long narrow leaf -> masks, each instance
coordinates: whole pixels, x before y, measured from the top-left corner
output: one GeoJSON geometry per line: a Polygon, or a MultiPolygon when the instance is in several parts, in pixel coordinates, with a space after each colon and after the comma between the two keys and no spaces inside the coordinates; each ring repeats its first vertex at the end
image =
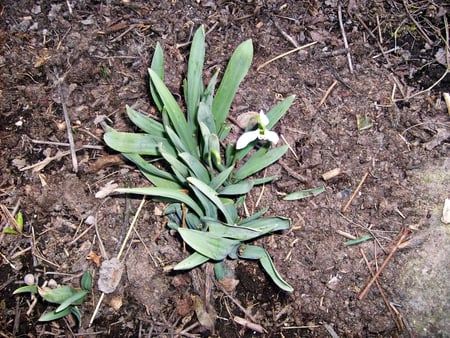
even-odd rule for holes
{"type": "Polygon", "coordinates": [[[165,199],[173,200],[184,203],[193,210],[196,214],[200,216],[204,216],[204,212],[193,199],[182,190],[177,190],[169,188],[159,187],[142,187],[140,188],[121,188],[115,189],[115,192],[120,193],[124,193],[153,196],[157,199],[165,199]]]}
{"type": "Polygon", "coordinates": [[[248,245],[248,246],[243,247],[243,250],[238,250],[239,254],[239,257],[246,259],[259,259],[262,266],[266,272],[271,278],[276,285],[283,290],[290,292],[294,290],[292,286],[287,283],[279,274],[274,265],[274,264],[267,251],[261,247],[248,245]]]}
{"type": "Polygon", "coordinates": [[[288,145],[284,145],[273,149],[261,156],[254,156],[247,161],[236,173],[234,178],[238,182],[256,173],[270,165],[278,160],[288,149],[288,145]]]}
{"type": "Polygon", "coordinates": [[[232,224],[234,221],[233,215],[230,214],[227,209],[224,205],[221,200],[217,195],[217,192],[210,187],[206,184],[198,179],[194,177],[188,177],[187,179],[192,185],[196,187],[209,199],[215,204],[225,217],[227,223],[232,224]]]}
{"type": "Polygon", "coordinates": [[[180,185],[176,182],[177,178],[172,174],[166,171],[162,170],[147,162],[143,157],[138,154],[125,154],[124,152],[123,156],[137,165],[137,166],[141,171],[144,176],[152,183],[156,186],[168,187],[176,189],[181,189],[180,185]]]}
{"type": "Polygon", "coordinates": [[[238,241],[225,238],[221,238],[205,232],[201,231],[183,228],[179,228],[178,231],[185,242],[192,248],[196,251],[205,256],[217,261],[223,260],[234,248],[241,243],[238,241]]]}
{"type": "Polygon", "coordinates": [[[218,218],[218,211],[216,205],[202,193],[199,189],[194,186],[190,188],[194,191],[195,195],[202,206],[206,217],[218,218]]]}
{"type": "Polygon", "coordinates": [[[59,312],[57,312],[53,311],[45,313],[37,320],[40,322],[52,321],[54,320],[62,318],[69,314],[71,311],[71,307],[69,307],[64,310],[59,312]]]}
{"type": "Polygon", "coordinates": [[[169,142],[164,138],[143,133],[136,133],[118,132],[110,128],[104,135],[104,139],[108,146],[117,151],[124,153],[135,153],[143,155],[150,155],[159,156],[160,154],[158,148],[159,144],[161,143],[166,147],[167,151],[173,153],[173,148],[169,142]]]}
{"type": "Polygon", "coordinates": [[[222,184],[228,179],[233,170],[233,167],[229,167],[224,170],[217,175],[212,178],[210,185],[212,189],[217,191],[222,184]]]}
{"type": "Polygon", "coordinates": [[[135,110],[131,106],[126,105],[127,114],[131,121],[138,127],[142,130],[151,135],[154,136],[164,137],[164,129],[163,125],[159,122],[135,110]]]}
{"type": "Polygon", "coordinates": [[[253,185],[252,181],[247,180],[246,181],[242,181],[238,183],[226,186],[221,190],[219,191],[219,195],[242,195],[247,193],[252,189],[253,185]]]}
{"type": "Polygon", "coordinates": [[[196,133],[197,117],[197,111],[200,100],[203,93],[203,84],[202,75],[205,53],[205,35],[204,26],[202,25],[197,30],[194,35],[191,46],[188,64],[187,79],[187,96],[186,94],[188,123],[189,123],[192,131],[196,133]]]}
{"type": "Polygon", "coordinates": [[[318,195],[325,191],[325,187],[323,186],[319,186],[314,188],[297,191],[289,194],[284,197],[283,200],[287,200],[287,201],[303,199],[309,197],[317,196],[318,195]]]}
{"type": "Polygon", "coordinates": [[[60,306],[54,311],[57,313],[64,310],[65,309],[72,305],[79,305],[83,303],[85,297],[88,293],[90,291],[84,290],[80,290],[60,304],[60,306]]]}
{"type": "Polygon", "coordinates": [[[180,158],[181,157],[185,163],[190,169],[197,178],[204,182],[208,184],[210,182],[210,178],[209,174],[207,170],[201,162],[196,158],[190,154],[186,152],[178,154],[180,158]]]}
{"type": "MultiPolygon", "coordinates": [[[[181,175],[183,179],[182,178],[181,183],[184,183],[186,177],[189,176],[189,170],[187,166],[185,165],[174,156],[166,151],[165,147],[161,145],[159,149],[160,152],[163,157],[170,165],[175,174],[177,175],[177,173],[181,175]]],[[[179,179],[181,178],[177,176],[179,179]]]]}
{"type": "Polygon", "coordinates": [[[295,98],[295,95],[293,95],[288,97],[279,103],[270,110],[266,115],[269,120],[269,124],[265,128],[271,129],[285,114],[289,108],[292,104],[295,98]]]}
{"type": "Polygon", "coordinates": [[[195,252],[177,264],[173,269],[176,270],[186,270],[191,269],[204,263],[208,261],[210,258],[201,254],[197,252],[195,252]]]}
{"type": "Polygon", "coordinates": [[[217,130],[220,130],[228,115],[230,107],[239,85],[249,70],[253,56],[253,46],[251,40],[246,40],[238,46],[231,57],[226,69],[220,85],[213,101],[213,111],[217,130]]]}
{"type": "Polygon", "coordinates": [[[252,220],[247,221],[241,224],[247,228],[255,229],[264,234],[276,231],[284,230],[289,229],[290,225],[290,220],[286,218],[280,217],[267,217],[265,218],[259,218],[252,220]]]}
{"type": "Polygon", "coordinates": [[[195,156],[199,155],[196,145],[196,141],[193,134],[193,130],[189,126],[183,113],[177,102],[166,86],[156,73],[151,69],[149,69],[150,77],[160,97],[169,116],[175,131],[185,145],[189,152],[195,156]]]}
{"type": "MultiPolygon", "coordinates": [[[[151,64],[151,68],[158,76],[164,82],[164,60],[163,51],[159,42],[156,45],[151,64]]],[[[152,81],[150,81],[150,89],[152,97],[159,111],[162,111],[164,105],[152,81]]]]}

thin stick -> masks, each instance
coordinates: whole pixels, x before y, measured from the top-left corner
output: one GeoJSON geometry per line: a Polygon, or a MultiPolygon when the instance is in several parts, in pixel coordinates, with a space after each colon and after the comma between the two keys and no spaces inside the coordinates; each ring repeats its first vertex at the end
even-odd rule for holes
{"type": "Polygon", "coordinates": [[[71,123],[68,112],[61,84],[59,82],[58,85],[58,89],[64,117],[66,125],[68,139],[70,148],[70,152],[72,160],[73,170],[76,174],[78,171],[78,164],[77,160],[75,146],[72,131],[71,123]]]}
{"type": "Polygon", "coordinates": [[[98,301],[95,309],[91,317],[88,327],[91,327],[96,316],[100,308],[102,302],[105,296],[105,293],[102,292],[98,301]]]}
{"type": "Polygon", "coordinates": [[[334,88],[338,83],[338,82],[336,79],[329,88],[328,88],[323,97],[319,103],[317,108],[321,107],[327,99],[330,94],[334,88]]]}
{"type": "Polygon", "coordinates": [[[357,187],[353,193],[350,198],[345,205],[341,210],[342,213],[345,213],[348,208],[353,200],[356,196],[360,190],[362,186],[369,174],[369,171],[366,171],[357,187]]]}
{"type": "MultiPolygon", "coordinates": [[[[375,282],[380,293],[386,306],[392,315],[397,327],[399,331],[403,331],[403,327],[392,309],[392,307],[390,303],[387,299],[386,295],[383,290],[380,284],[378,279],[376,279],[375,282]]],[[[360,248],[361,255],[362,255],[368,269],[372,277],[375,275],[375,274],[365,254],[364,249],[360,248]]]]}
{"type": "Polygon", "coordinates": [[[138,217],[140,213],[145,202],[145,196],[144,196],[141,201],[141,202],[129,228],[125,238],[120,249],[118,254],[117,255],[117,259],[120,260],[120,258],[124,250],[128,240],[132,232],[138,217]]]}
{"type": "Polygon", "coordinates": [[[257,67],[257,71],[261,70],[263,68],[274,61],[293,53],[303,49],[305,49],[316,44],[318,42],[316,41],[315,41],[308,44],[301,46],[289,51],[279,55],[273,58],[268,61],[264,62],[264,63],[257,67]]]}
{"type": "Polygon", "coordinates": [[[296,48],[300,47],[299,46],[297,42],[296,42],[294,38],[287,34],[281,27],[278,21],[274,18],[272,18],[272,20],[275,26],[278,30],[283,36],[284,37],[296,48]]]}
{"type": "Polygon", "coordinates": [[[341,31],[343,37],[344,47],[348,50],[347,54],[347,58],[349,67],[350,73],[354,73],[353,68],[351,56],[345,30],[344,27],[342,17],[342,10],[341,5],[338,5],[338,18],[341,31]]]}
{"type": "Polygon", "coordinates": [[[383,262],[381,266],[377,272],[373,275],[371,279],[360,293],[358,296],[359,301],[360,300],[364,299],[373,284],[378,278],[389,262],[392,258],[395,252],[396,252],[400,245],[409,233],[409,232],[408,228],[403,228],[400,233],[400,236],[389,254],[383,262]]]}

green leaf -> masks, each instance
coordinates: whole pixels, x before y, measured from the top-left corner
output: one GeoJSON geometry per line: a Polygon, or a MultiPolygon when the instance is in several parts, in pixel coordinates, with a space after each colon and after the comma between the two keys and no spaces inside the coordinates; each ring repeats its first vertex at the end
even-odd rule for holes
{"type": "Polygon", "coordinates": [[[207,170],[199,160],[191,155],[191,154],[185,152],[179,154],[179,157],[181,157],[185,163],[187,165],[194,175],[196,177],[200,180],[206,183],[210,183],[210,178],[209,174],[207,170]]]}
{"type": "Polygon", "coordinates": [[[266,127],[267,129],[271,129],[285,114],[289,108],[292,104],[295,98],[295,95],[293,95],[288,97],[281,102],[279,103],[270,110],[266,115],[269,119],[269,123],[266,127]]]}
{"type": "Polygon", "coordinates": [[[199,189],[194,186],[191,186],[191,188],[194,192],[197,198],[201,204],[205,213],[206,216],[216,218],[218,217],[218,213],[216,205],[202,193],[199,189]]]}
{"type": "Polygon", "coordinates": [[[288,201],[292,200],[296,200],[305,198],[319,195],[320,194],[325,191],[325,187],[324,186],[321,186],[310,189],[307,189],[294,192],[285,196],[283,199],[288,201]]]}
{"type": "Polygon", "coordinates": [[[252,181],[247,180],[246,181],[242,181],[238,183],[225,186],[222,190],[219,191],[219,195],[242,195],[247,193],[252,189],[253,185],[252,181]]]}
{"type": "Polygon", "coordinates": [[[78,291],[70,297],[61,303],[55,311],[57,313],[62,311],[72,305],[79,305],[83,303],[85,297],[88,293],[90,291],[86,290],[82,290],[78,291]]]}
{"type": "Polygon", "coordinates": [[[218,136],[215,134],[211,134],[209,137],[208,142],[209,152],[211,156],[215,166],[220,170],[222,170],[223,166],[221,162],[220,149],[220,142],[218,136]]]}
{"type": "Polygon", "coordinates": [[[21,232],[23,231],[24,221],[23,217],[23,213],[20,211],[19,211],[16,216],[15,219],[17,226],[18,231],[21,232]]]}
{"type": "Polygon", "coordinates": [[[157,186],[167,187],[177,189],[181,189],[181,186],[176,182],[177,178],[173,175],[169,173],[158,168],[150,163],[147,162],[143,157],[138,154],[129,154],[122,153],[123,156],[137,165],[143,175],[152,183],[157,186]]]}
{"type": "Polygon", "coordinates": [[[126,106],[127,114],[131,121],[138,127],[145,132],[153,136],[164,137],[164,129],[163,125],[159,122],[135,110],[127,104],[126,106]]]}
{"type": "Polygon", "coordinates": [[[81,324],[81,313],[79,309],[75,306],[71,306],[73,307],[70,307],[70,311],[76,318],[79,324],[80,322],[81,324]]]}
{"type": "Polygon", "coordinates": [[[186,270],[191,269],[204,263],[208,261],[210,258],[201,254],[197,252],[195,252],[177,264],[173,269],[176,270],[186,270]]]}
{"type": "Polygon", "coordinates": [[[156,73],[151,69],[149,69],[151,80],[159,94],[169,117],[176,133],[183,142],[190,153],[195,156],[199,156],[198,151],[194,137],[193,131],[188,124],[182,111],[177,102],[166,86],[156,73]]]}
{"type": "Polygon", "coordinates": [[[244,226],[238,225],[228,225],[206,217],[202,220],[205,220],[210,232],[218,236],[242,241],[246,241],[277,231],[287,229],[289,228],[290,224],[289,220],[280,217],[276,217],[256,220],[248,223],[244,226]]]}
{"type": "MultiPolygon", "coordinates": [[[[163,51],[159,42],[156,45],[151,64],[151,68],[158,76],[164,82],[164,60],[163,51]]],[[[160,112],[163,110],[164,105],[152,81],[150,81],[150,89],[153,100],[157,107],[160,112]]]]}
{"type": "Polygon", "coordinates": [[[372,235],[368,234],[367,234],[352,240],[350,240],[344,243],[344,246],[349,246],[356,245],[369,240],[373,239],[372,235]]]}
{"type": "Polygon", "coordinates": [[[224,170],[217,175],[212,178],[210,185],[213,190],[218,190],[218,189],[229,177],[232,172],[233,168],[234,167],[229,167],[224,170]]]}
{"type": "Polygon", "coordinates": [[[255,185],[253,186],[264,184],[272,181],[278,177],[274,175],[275,176],[271,176],[260,178],[251,179],[250,181],[255,185]]]}
{"type": "Polygon", "coordinates": [[[37,320],[40,322],[44,322],[51,321],[62,318],[69,314],[71,311],[71,307],[69,307],[64,310],[57,313],[58,312],[53,311],[45,313],[37,320]]]}
{"type": "Polygon", "coordinates": [[[262,148],[243,165],[236,173],[234,179],[238,182],[260,171],[278,160],[288,149],[288,145],[284,145],[268,151],[267,153],[264,153],[264,148],[262,148]]]}
{"type": "Polygon", "coordinates": [[[41,297],[47,301],[51,303],[61,304],[62,303],[67,299],[77,293],[77,290],[70,286],[64,285],[63,285],[56,288],[52,289],[48,287],[38,287],[38,291],[41,297]]]}
{"type": "Polygon", "coordinates": [[[259,218],[252,220],[248,220],[241,224],[248,228],[254,229],[264,234],[265,234],[277,231],[289,229],[290,225],[290,220],[286,218],[282,217],[267,217],[265,218],[259,218]]]}
{"type": "Polygon", "coordinates": [[[204,217],[202,219],[205,223],[210,233],[220,237],[232,239],[242,241],[250,240],[251,239],[256,238],[262,235],[258,230],[253,229],[235,225],[230,225],[223,223],[211,218],[204,217]]]}
{"type": "Polygon", "coordinates": [[[34,294],[38,293],[38,287],[35,285],[30,285],[28,286],[24,286],[17,289],[13,292],[13,295],[17,295],[15,294],[30,292],[34,294]]]}
{"type": "Polygon", "coordinates": [[[189,246],[202,255],[214,260],[219,261],[224,259],[234,248],[240,244],[240,241],[215,236],[212,234],[201,231],[183,228],[179,228],[178,231],[183,239],[189,246]]]}
{"type": "Polygon", "coordinates": [[[81,288],[84,290],[90,291],[92,288],[92,275],[90,271],[88,270],[83,273],[80,284],[81,288]]]}
{"type": "Polygon", "coordinates": [[[235,221],[234,220],[220,199],[217,195],[217,192],[210,187],[205,183],[196,178],[192,177],[188,177],[187,179],[192,185],[196,187],[209,199],[214,203],[223,214],[224,215],[227,222],[231,224],[235,221]]]}
{"type": "Polygon", "coordinates": [[[213,111],[215,120],[216,130],[220,130],[227,117],[233,100],[239,86],[239,85],[249,70],[253,56],[253,48],[251,40],[247,40],[239,45],[233,53],[227,66],[221,82],[213,101],[213,111]]]}
{"type": "Polygon", "coordinates": [[[127,153],[137,153],[143,155],[149,155],[160,156],[158,148],[160,143],[163,143],[168,152],[174,154],[175,152],[171,144],[164,138],[143,133],[138,133],[118,132],[111,128],[104,135],[104,139],[107,145],[118,152],[127,153]]]}
{"type": "Polygon", "coordinates": [[[174,145],[177,150],[177,152],[187,152],[188,150],[184,143],[183,142],[173,130],[173,129],[166,125],[166,132],[173,145],[174,145]]]}
{"type": "Polygon", "coordinates": [[[211,109],[211,107],[207,106],[204,102],[200,102],[198,109],[198,116],[197,114],[198,119],[198,123],[201,124],[203,123],[208,129],[209,130],[209,134],[214,133],[216,133],[216,129],[214,121],[214,118],[211,109]]]}
{"type": "MultiPolygon", "coordinates": [[[[188,175],[189,177],[189,170],[187,166],[185,165],[174,156],[166,151],[165,147],[161,146],[160,147],[159,149],[161,154],[164,158],[169,164],[172,168],[172,170],[176,173],[174,174],[178,173],[183,177],[177,177],[180,179],[184,178],[185,179],[188,175]]],[[[184,183],[184,180],[182,180],[181,183],[184,183]]]]}
{"type": "Polygon", "coordinates": [[[257,219],[261,217],[267,212],[269,208],[267,207],[263,209],[244,219],[240,222],[239,223],[240,225],[245,226],[245,224],[257,219]]]}
{"type": "Polygon", "coordinates": [[[193,38],[190,51],[187,74],[187,94],[185,98],[187,105],[188,122],[194,132],[196,131],[197,117],[197,111],[200,101],[200,99],[203,94],[203,84],[202,75],[205,53],[205,34],[204,27],[202,24],[196,31],[193,38]]]}
{"type": "Polygon", "coordinates": [[[115,192],[120,193],[125,193],[142,195],[146,195],[154,197],[158,199],[166,199],[173,200],[184,203],[190,208],[199,216],[204,216],[204,212],[202,210],[194,200],[187,194],[185,190],[178,190],[169,188],[161,187],[144,187],[140,188],[121,188],[115,189],[115,192]]]}
{"type": "Polygon", "coordinates": [[[286,282],[282,278],[277,271],[272,260],[269,255],[267,251],[260,247],[256,246],[252,246],[243,246],[238,249],[240,259],[241,258],[248,259],[259,259],[262,266],[266,272],[277,286],[281,289],[285,291],[290,292],[294,291],[293,287],[286,282]]]}

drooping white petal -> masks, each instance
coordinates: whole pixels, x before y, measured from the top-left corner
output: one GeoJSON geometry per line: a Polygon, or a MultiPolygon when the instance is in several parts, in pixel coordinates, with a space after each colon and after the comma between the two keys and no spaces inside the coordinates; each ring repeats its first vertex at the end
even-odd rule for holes
{"type": "Polygon", "coordinates": [[[259,116],[260,120],[260,124],[265,127],[266,126],[269,124],[269,120],[268,118],[263,111],[264,110],[260,110],[259,116]]]}
{"type": "Polygon", "coordinates": [[[275,145],[276,144],[278,143],[279,137],[277,133],[273,131],[266,130],[264,134],[264,139],[268,140],[275,145]]]}
{"type": "Polygon", "coordinates": [[[249,143],[256,139],[260,136],[260,131],[258,128],[257,130],[249,131],[242,134],[237,141],[236,146],[236,148],[237,150],[245,148],[249,143]]]}

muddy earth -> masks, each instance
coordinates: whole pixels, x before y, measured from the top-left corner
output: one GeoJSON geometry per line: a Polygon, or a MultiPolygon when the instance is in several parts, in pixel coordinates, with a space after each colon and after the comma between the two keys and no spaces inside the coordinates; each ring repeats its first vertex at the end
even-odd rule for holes
{"type": "Polygon", "coordinates": [[[447,1],[325,1],[263,0],[221,1],[198,0],[146,1],[5,1],[0,2],[0,202],[1,206],[0,329],[1,337],[142,337],[389,337],[450,337],[450,225],[443,215],[444,201],[450,197],[449,104],[443,94],[450,91],[449,58],[449,6],[447,1]],[[239,43],[252,38],[254,49],[254,61],[233,102],[231,115],[235,120],[242,112],[267,110],[288,95],[296,95],[295,102],[275,128],[290,149],[281,160],[256,176],[277,175],[275,182],[252,190],[245,204],[250,213],[269,206],[268,214],[292,219],[292,229],[259,239],[257,243],[269,251],[281,275],[295,288],[291,294],[278,290],[254,261],[227,261],[234,274],[227,285],[216,283],[209,264],[189,272],[174,273],[170,268],[188,254],[179,238],[167,229],[163,203],[147,200],[120,257],[123,269],[114,292],[106,294],[95,313],[102,292],[98,289],[99,263],[117,256],[141,200],[139,196],[112,196],[96,199],[95,194],[111,181],[123,187],[149,185],[137,169],[105,145],[99,119],[103,116],[118,131],[134,130],[125,113],[125,104],[158,119],[149,94],[147,70],[157,41],[161,43],[165,56],[166,84],[181,102],[191,37],[198,26],[205,25],[207,49],[204,76],[208,80],[219,66],[222,70],[239,43]],[[81,323],[72,316],[50,322],[38,322],[40,315],[56,307],[29,294],[12,295],[30,273],[35,283],[79,286],[82,273],[88,269],[94,276],[94,287],[80,307],[81,323]],[[283,201],[285,194],[324,185],[325,192],[305,200],[283,201]],[[22,235],[8,232],[20,212],[24,218],[22,235]],[[260,67],[272,58],[314,42],[308,46],[260,67]],[[349,239],[370,235],[371,239],[347,246],[349,239]]]}

